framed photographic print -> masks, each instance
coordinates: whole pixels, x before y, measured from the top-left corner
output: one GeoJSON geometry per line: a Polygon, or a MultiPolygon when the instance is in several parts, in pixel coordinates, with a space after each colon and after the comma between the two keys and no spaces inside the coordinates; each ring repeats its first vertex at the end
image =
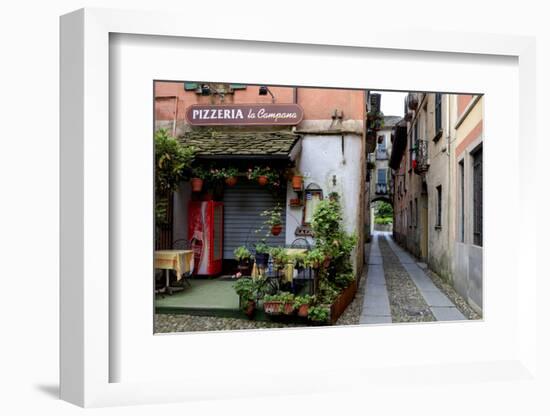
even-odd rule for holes
{"type": "Polygon", "coordinates": [[[521,106],[535,95],[533,39],[505,36],[439,33],[430,37],[393,28],[370,40],[345,31],[330,39],[322,32],[256,32],[244,37],[218,27],[212,30],[174,14],[82,9],[61,18],[61,398],[84,407],[278,394],[323,393],[361,386],[377,389],[380,381],[396,376],[409,385],[435,380],[443,383],[473,374],[480,379],[524,379],[533,370],[535,273],[519,276],[518,271],[534,267],[527,244],[534,232],[521,214],[530,196],[527,150],[518,144],[533,131],[530,116],[521,106]],[[521,243],[513,246],[500,237],[505,222],[507,237],[521,243]],[[511,181],[497,181],[504,169],[511,181]]]}

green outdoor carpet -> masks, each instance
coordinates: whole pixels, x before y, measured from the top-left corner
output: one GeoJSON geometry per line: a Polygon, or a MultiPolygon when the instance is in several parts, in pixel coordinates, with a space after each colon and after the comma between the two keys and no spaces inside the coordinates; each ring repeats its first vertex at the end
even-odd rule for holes
{"type": "Polygon", "coordinates": [[[156,308],[180,308],[203,309],[239,309],[239,299],[233,287],[234,281],[215,279],[190,279],[191,287],[187,287],[182,291],[162,297],[158,294],[155,298],[155,304],[156,308]]]}

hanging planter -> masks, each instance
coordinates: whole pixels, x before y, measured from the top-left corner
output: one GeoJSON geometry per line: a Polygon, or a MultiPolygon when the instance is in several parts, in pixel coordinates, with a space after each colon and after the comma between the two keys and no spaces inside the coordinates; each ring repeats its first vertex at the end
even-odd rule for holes
{"type": "Polygon", "coordinates": [[[196,177],[195,178],[191,178],[191,186],[192,192],[201,192],[203,187],[203,179],[196,177]]]}
{"type": "Polygon", "coordinates": [[[276,224],[271,227],[271,234],[274,236],[278,236],[282,231],[282,224],[276,224]]]}
{"type": "Polygon", "coordinates": [[[232,187],[236,185],[238,181],[237,178],[238,177],[232,176],[225,178],[225,182],[228,186],[232,187]]]}
{"type": "Polygon", "coordinates": [[[269,180],[267,176],[261,175],[259,177],[258,175],[257,181],[260,186],[266,186],[269,182],[269,180]]]}

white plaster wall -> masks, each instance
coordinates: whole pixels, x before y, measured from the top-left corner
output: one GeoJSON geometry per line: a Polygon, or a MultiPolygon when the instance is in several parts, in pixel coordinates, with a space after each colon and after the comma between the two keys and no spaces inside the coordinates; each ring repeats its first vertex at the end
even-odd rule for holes
{"type": "MultiPolygon", "coordinates": [[[[362,149],[362,136],[353,134],[344,135],[344,153],[342,153],[342,135],[309,135],[305,134],[302,139],[302,152],[296,163],[299,169],[304,175],[304,188],[311,183],[316,183],[322,188],[324,197],[328,197],[329,193],[334,191],[340,194],[343,211],[343,219],[345,230],[350,233],[355,233],[359,236],[362,231],[360,204],[360,197],[364,180],[362,170],[362,165],[365,161],[362,149]],[[333,177],[337,178],[334,185],[333,177]]],[[[287,203],[286,243],[290,244],[296,238],[294,229],[301,224],[302,216],[302,208],[290,208],[287,203]]],[[[297,197],[289,185],[287,192],[287,199],[297,197]]]]}

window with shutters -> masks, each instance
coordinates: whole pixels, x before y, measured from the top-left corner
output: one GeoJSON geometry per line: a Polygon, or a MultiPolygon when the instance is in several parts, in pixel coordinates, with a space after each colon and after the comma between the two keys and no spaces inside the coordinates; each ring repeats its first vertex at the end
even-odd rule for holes
{"type": "Polygon", "coordinates": [[[440,93],[436,93],[435,96],[435,125],[436,141],[440,137],[439,133],[442,128],[442,111],[441,104],[442,94],[440,93]]]}
{"type": "Polygon", "coordinates": [[[473,244],[479,246],[483,246],[483,235],[482,231],[483,227],[483,189],[482,185],[483,179],[483,159],[482,148],[478,148],[472,155],[473,183],[473,244]]]}

